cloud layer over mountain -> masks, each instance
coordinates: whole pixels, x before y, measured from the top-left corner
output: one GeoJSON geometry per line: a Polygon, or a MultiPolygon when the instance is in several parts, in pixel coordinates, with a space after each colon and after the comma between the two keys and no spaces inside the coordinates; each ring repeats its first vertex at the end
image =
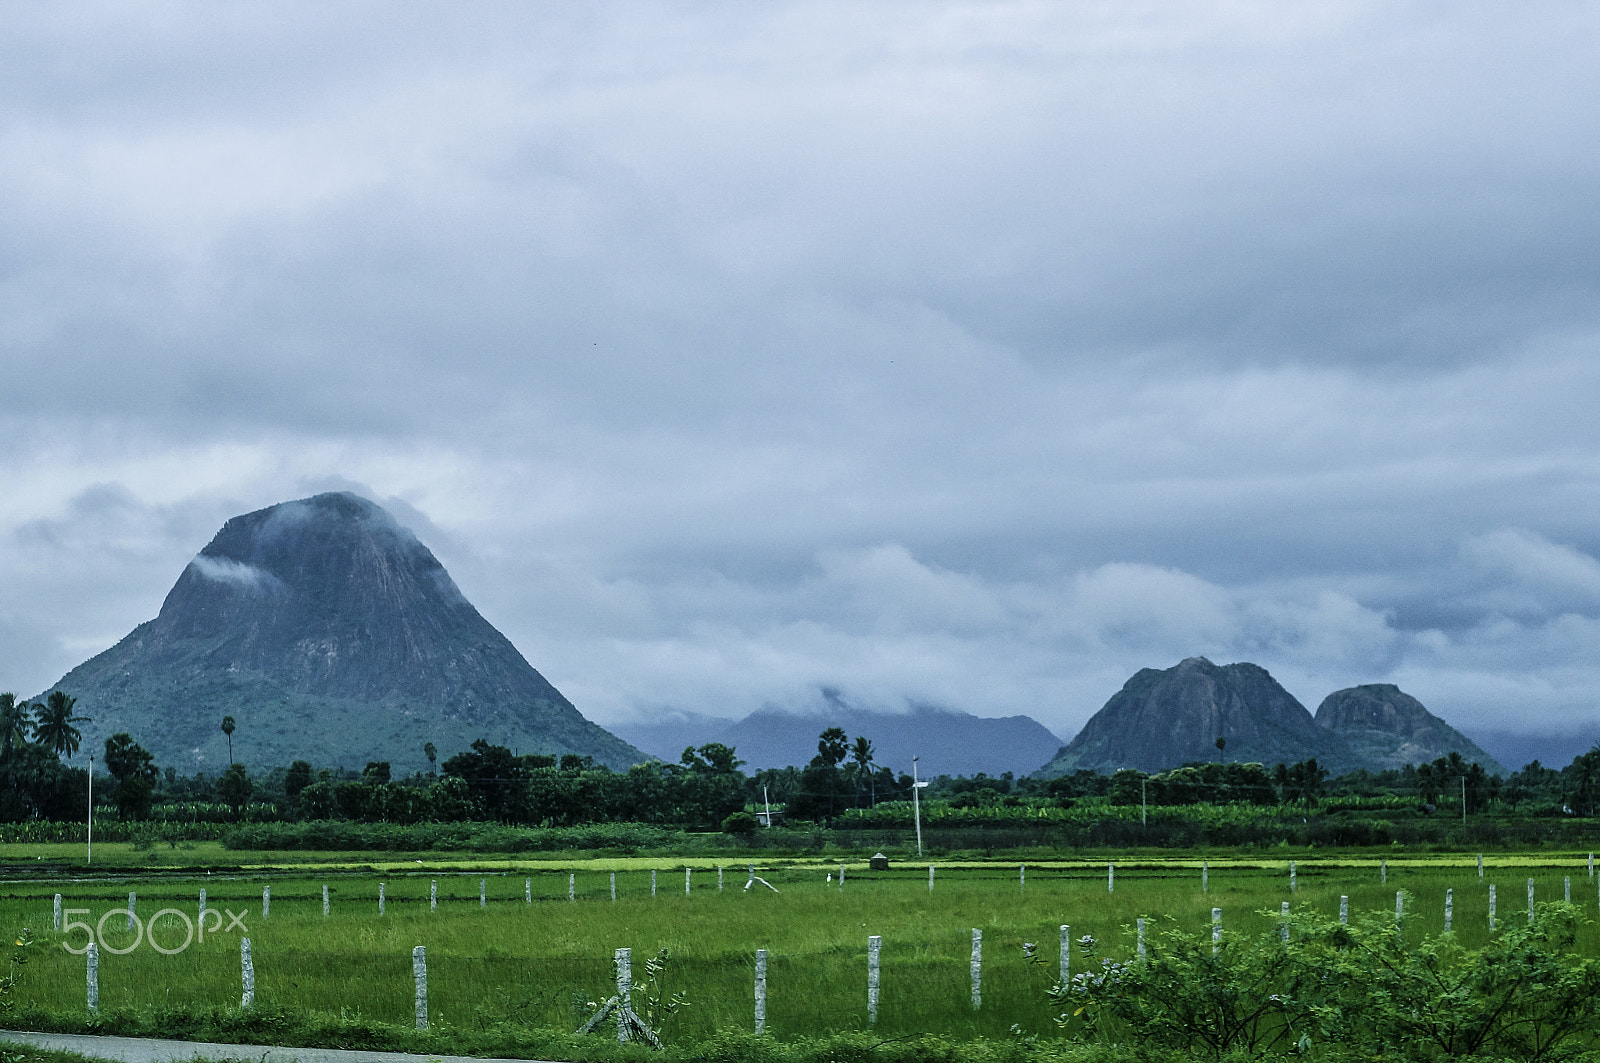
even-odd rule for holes
{"type": "Polygon", "coordinates": [[[1303,701],[1358,682],[1395,682],[1458,727],[1600,732],[1600,271],[1594,7],[1559,1],[1527,9],[1494,4],[1046,4],[478,5],[470,18],[426,4],[54,5],[9,11],[0,55],[0,354],[0,688],[30,695],[143,620],[223,517],[319,490],[355,488],[406,518],[483,612],[584,712],[603,723],[675,708],[736,716],[838,687],[859,700],[1032,716],[1067,737],[1135,670],[1196,656],[1261,663],[1303,701]]]}

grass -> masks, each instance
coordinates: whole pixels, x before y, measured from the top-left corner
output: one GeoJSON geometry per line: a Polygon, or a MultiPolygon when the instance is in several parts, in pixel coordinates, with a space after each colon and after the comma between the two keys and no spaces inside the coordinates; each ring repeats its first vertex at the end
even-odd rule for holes
{"type": "MultiPolygon", "coordinates": [[[[1203,928],[1218,905],[1228,932],[1265,930],[1283,899],[1335,914],[1342,893],[1354,909],[1393,912],[1396,889],[1408,892],[1407,933],[1441,932],[1445,889],[1454,889],[1454,929],[1468,947],[1488,939],[1487,886],[1497,884],[1500,919],[1526,918],[1526,879],[1533,877],[1539,900],[1559,899],[1569,875],[1575,900],[1593,914],[1600,889],[1586,872],[1586,854],[1539,854],[1525,862],[1503,855],[1489,861],[1481,885],[1471,856],[1388,857],[1387,883],[1380,880],[1379,857],[1297,859],[1299,891],[1290,896],[1286,860],[1210,858],[1209,893],[1200,893],[1199,859],[1119,861],[1115,892],[1107,893],[1104,861],[1085,859],[1031,863],[1022,889],[1016,862],[993,860],[941,865],[930,894],[925,863],[877,873],[853,862],[839,890],[836,861],[788,861],[761,871],[782,892],[744,888],[745,873],[729,865],[719,892],[714,869],[696,870],[692,895],[684,896],[683,862],[621,857],[570,861],[578,900],[567,901],[568,871],[541,860],[459,860],[456,874],[393,859],[372,873],[286,873],[140,874],[4,883],[0,921],[39,933],[18,997],[20,1007],[55,1017],[59,1028],[84,1029],[84,959],[61,949],[62,936],[48,933],[53,893],[97,922],[136,889],[142,919],[169,907],[194,915],[202,886],[210,909],[240,914],[252,940],[259,1007],[326,1023],[377,1023],[403,1030],[412,1024],[411,949],[427,947],[432,1025],[447,1037],[491,1040],[508,1027],[573,1031],[613,989],[612,950],[632,947],[636,985],[644,980],[644,959],[667,948],[666,989],[685,991],[691,1005],[660,1021],[670,1041],[690,1044],[751,1026],[754,952],[769,949],[768,1033],[785,1041],[866,1030],[866,937],[883,936],[882,998],[875,1037],[893,1039],[931,1034],[957,1041],[1055,1035],[1043,994],[1055,976],[1059,925],[1100,941],[1072,958],[1077,966],[1133,952],[1133,920],[1143,915],[1203,928]],[[968,967],[973,927],[984,930],[983,1008],[972,1011],[968,967]],[[1023,962],[1024,941],[1039,943],[1044,965],[1023,962]],[[271,917],[260,918],[262,884],[272,886],[271,917]],[[331,917],[322,916],[321,886],[330,886],[331,917]],[[378,881],[385,882],[386,914],[377,913],[378,881]],[[429,910],[429,885],[439,885],[439,909],[429,910]],[[617,873],[618,900],[610,901],[609,875],[617,873]],[[534,902],[524,902],[524,879],[532,879],[534,902]],[[478,906],[479,879],[484,881],[489,906],[478,906]],[[657,868],[657,894],[650,896],[650,866],[657,868]]],[[[238,931],[213,933],[174,956],[142,945],[125,956],[110,951],[130,943],[122,916],[106,917],[99,972],[102,1015],[198,1014],[238,1008],[240,988],[238,931]]],[[[169,949],[184,938],[180,921],[169,915],[158,926],[158,939],[169,949]]],[[[1585,925],[1577,948],[1600,956],[1600,933],[1585,925]]],[[[279,854],[254,854],[253,866],[273,866],[279,854]]]]}

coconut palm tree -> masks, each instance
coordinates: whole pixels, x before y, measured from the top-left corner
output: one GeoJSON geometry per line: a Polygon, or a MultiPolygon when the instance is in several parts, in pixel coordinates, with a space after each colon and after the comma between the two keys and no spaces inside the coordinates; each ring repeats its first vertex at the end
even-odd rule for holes
{"type": "Polygon", "coordinates": [[[70,759],[80,747],[82,734],[73,724],[80,722],[90,722],[92,718],[73,714],[76,699],[57,689],[51,692],[44,703],[35,705],[34,739],[61,758],[63,754],[70,759]]]}
{"type": "Polygon", "coordinates": [[[849,752],[857,767],[858,787],[861,780],[867,780],[871,794],[870,800],[871,806],[875,808],[875,780],[872,775],[872,769],[874,765],[874,750],[871,741],[863,736],[857,736],[849,752]]]}
{"type": "Polygon", "coordinates": [[[221,731],[227,736],[230,766],[233,764],[233,759],[231,747],[231,735],[236,730],[236,725],[234,719],[231,715],[225,715],[221,722],[221,731]]]}
{"type": "Polygon", "coordinates": [[[0,762],[9,760],[13,752],[28,741],[30,726],[30,713],[31,707],[28,702],[17,702],[13,693],[0,693],[0,762]]]}

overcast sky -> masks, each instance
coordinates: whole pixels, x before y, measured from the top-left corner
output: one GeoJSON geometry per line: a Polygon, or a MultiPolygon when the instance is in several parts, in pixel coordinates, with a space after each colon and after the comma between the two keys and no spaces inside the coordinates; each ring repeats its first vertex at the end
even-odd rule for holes
{"type": "Polygon", "coordinates": [[[0,688],[31,696],[156,613],[176,577],[228,516],[335,487],[362,492],[414,527],[477,606],[590,718],[609,724],[683,710],[728,716],[813,701],[820,685],[886,708],[917,700],[985,715],[1030,714],[1067,739],[1135,671],[1198,655],[1263,664],[1310,708],[1344,685],[1393,681],[1463,729],[1600,734],[1600,71],[1594,3],[941,3],[384,3],[4,3],[0,54],[0,688]]]}

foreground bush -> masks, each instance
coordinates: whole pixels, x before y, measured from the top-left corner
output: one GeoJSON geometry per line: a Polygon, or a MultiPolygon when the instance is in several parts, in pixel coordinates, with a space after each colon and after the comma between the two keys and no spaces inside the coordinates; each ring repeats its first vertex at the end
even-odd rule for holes
{"type": "Polygon", "coordinates": [[[1542,905],[1531,921],[1509,920],[1482,949],[1462,949],[1451,932],[1434,937],[1408,935],[1392,916],[1367,916],[1348,926],[1308,912],[1292,916],[1278,929],[1253,940],[1227,934],[1215,945],[1210,937],[1169,928],[1153,935],[1144,958],[1106,960],[1051,991],[1054,1004],[1065,1008],[1058,1021],[1079,1036],[1104,1040],[1122,1037],[1141,1044],[1209,1058],[1253,1058],[1327,1050],[1362,1058],[1421,1060],[1483,1058],[1546,1061],[1591,1054],[1600,1035],[1600,962],[1572,954],[1578,914],[1569,904],[1542,905]]]}

